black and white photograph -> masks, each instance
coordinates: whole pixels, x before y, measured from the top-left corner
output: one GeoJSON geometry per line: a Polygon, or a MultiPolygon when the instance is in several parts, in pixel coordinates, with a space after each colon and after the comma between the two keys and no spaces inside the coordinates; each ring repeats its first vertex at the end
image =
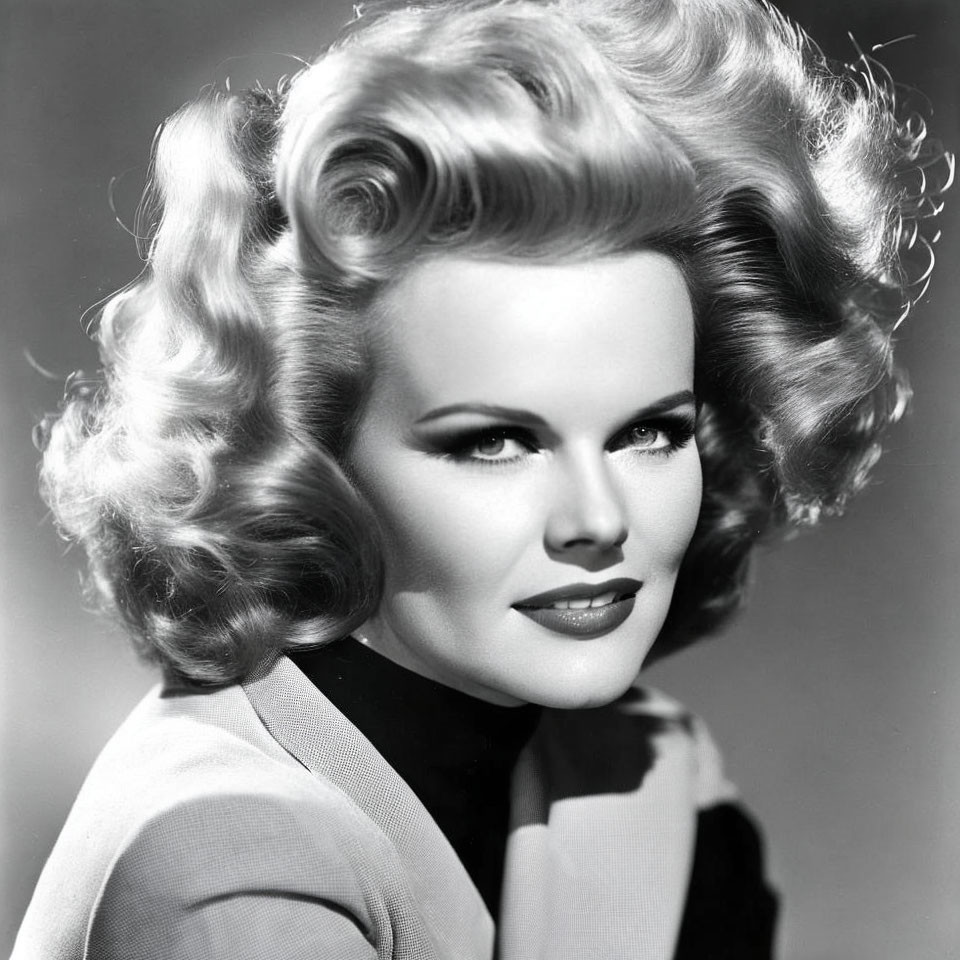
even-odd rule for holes
{"type": "Polygon", "coordinates": [[[0,954],[15,960],[960,960],[960,192],[953,183],[960,138],[960,7],[952,0],[280,0],[6,0],[0,7],[0,305],[0,679],[0,954]]]}

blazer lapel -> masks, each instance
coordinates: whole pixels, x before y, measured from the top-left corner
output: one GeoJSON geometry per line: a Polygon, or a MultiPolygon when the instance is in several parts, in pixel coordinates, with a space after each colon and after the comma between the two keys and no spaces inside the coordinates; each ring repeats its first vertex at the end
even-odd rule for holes
{"type": "Polygon", "coordinates": [[[535,737],[522,756],[514,778],[513,824],[508,844],[498,941],[501,960],[581,960],[585,957],[607,957],[634,960],[668,960],[672,957],[686,894],[695,833],[695,757],[681,718],[658,715],[656,705],[637,694],[608,709],[572,712],[548,711],[535,737]]]}
{"type": "Polygon", "coordinates": [[[307,769],[338,786],[375,822],[394,845],[405,864],[413,893],[435,944],[438,957],[465,960],[488,960],[493,953],[494,924],[471,880],[447,840],[418,798],[365,738],[305,676],[290,659],[282,655],[272,662],[265,662],[243,686],[251,702],[270,734],[307,769]]]}
{"type": "MultiPolygon", "coordinates": [[[[496,936],[499,960],[576,960],[596,956],[638,960],[671,960],[686,894],[695,832],[697,762],[681,712],[636,693],[609,708],[572,712],[548,710],[515,768],[500,920],[496,936]]],[[[320,693],[287,657],[264,663],[243,688],[271,736],[306,768],[337,786],[385,833],[400,854],[438,957],[462,960],[490,960],[494,949],[494,926],[479,894],[446,838],[412,791],[360,732],[320,693]]]]}

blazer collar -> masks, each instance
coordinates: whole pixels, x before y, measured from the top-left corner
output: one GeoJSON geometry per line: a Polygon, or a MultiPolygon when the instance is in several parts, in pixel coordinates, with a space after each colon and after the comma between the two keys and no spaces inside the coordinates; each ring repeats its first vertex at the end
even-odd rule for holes
{"type": "MultiPolygon", "coordinates": [[[[611,708],[580,711],[545,711],[539,730],[521,755],[514,774],[498,943],[500,960],[582,960],[584,956],[629,957],[633,960],[668,960],[672,955],[684,904],[695,836],[697,761],[681,707],[666,698],[633,691],[611,708]]],[[[262,723],[282,747],[308,769],[336,785],[379,826],[401,855],[439,957],[461,960],[490,960],[494,950],[494,925],[483,901],[448,841],[418,798],[368,741],[286,656],[264,663],[243,686],[262,723]]]]}
{"type": "Polygon", "coordinates": [[[498,936],[502,960],[581,960],[585,957],[628,957],[632,960],[669,960],[673,956],[689,881],[696,821],[696,759],[680,708],[669,701],[634,691],[607,708],[577,711],[548,711],[514,773],[511,829],[508,841],[498,936]]]}
{"type": "Polygon", "coordinates": [[[457,957],[461,960],[489,960],[493,952],[494,926],[479,893],[447,840],[417,797],[368,741],[307,678],[291,660],[284,655],[262,664],[242,686],[264,725],[281,746],[309,770],[334,784],[352,799],[362,811],[374,821],[394,845],[406,867],[410,883],[440,957],[457,957]]]}

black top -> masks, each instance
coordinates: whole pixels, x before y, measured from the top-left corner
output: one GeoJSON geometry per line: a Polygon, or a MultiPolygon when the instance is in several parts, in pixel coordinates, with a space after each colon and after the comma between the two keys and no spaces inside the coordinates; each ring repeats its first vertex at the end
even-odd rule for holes
{"type": "MultiPolygon", "coordinates": [[[[349,637],[314,650],[289,654],[319,690],[355,725],[417,795],[450,842],[477,887],[493,919],[497,921],[509,816],[510,776],[519,754],[534,732],[542,709],[536,706],[506,707],[485,702],[423,677],[396,664],[349,637]]],[[[778,902],[765,880],[761,836],[751,817],[738,804],[722,803],[702,811],[698,817],[696,846],[689,888],[674,960],[771,960],[778,902]]]]}
{"type": "Polygon", "coordinates": [[[520,752],[532,735],[542,710],[536,705],[509,707],[489,703],[426,678],[395,663],[350,637],[310,651],[291,653],[291,658],[315,685],[353,723],[416,794],[450,842],[479,891],[492,917],[497,920],[509,818],[510,778],[520,752]]]}

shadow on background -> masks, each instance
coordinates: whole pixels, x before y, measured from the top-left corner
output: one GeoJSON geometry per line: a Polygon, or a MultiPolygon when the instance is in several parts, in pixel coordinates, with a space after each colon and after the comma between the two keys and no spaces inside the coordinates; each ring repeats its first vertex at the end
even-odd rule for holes
{"type": "MultiPolygon", "coordinates": [[[[706,716],[726,752],[730,773],[767,828],[774,876],[786,898],[780,941],[785,960],[945,960],[960,948],[960,644],[960,542],[957,513],[960,502],[960,331],[955,327],[960,239],[955,211],[942,219],[941,268],[926,303],[903,327],[899,347],[918,394],[910,418],[891,436],[875,485],[841,521],[758,558],[754,604],[726,636],[655,667],[649,678],[706,716]]],[[[0,12],[2,283],[0,572],[3,739],[0,953],[8,949],[37,876],[85,772],[105,739],[153,680],[116,631],[83,610],[78,589],[80,558],[56,539],[35,492],[36,458],[28,440],[32,423],[59,399],[61,384],[45,380],[25,361],[25,350],[60,379],[76,367],[97,365],[80,323],[84,311],[130,279],[140,268],[133,242],[112,218],[107,193],[113,176],[117,209],[131,223],[156,123],[209,82],[231,77],[234,88],[296,69],[290,55],[311,56],[352,12],[350,3],[296,0],[162,0],[9,0],[0,12]]],[[[805,4],[792,0],[783,9],[799,18],[832,57],[853,58],[848,29],[864,49],[911,33],[918,37],[888,47],[880,56],[898,79],[924,90],[936,106],[934,129],[956,150],[960,13],[950,1],[848,0],[805,4]]]]}

